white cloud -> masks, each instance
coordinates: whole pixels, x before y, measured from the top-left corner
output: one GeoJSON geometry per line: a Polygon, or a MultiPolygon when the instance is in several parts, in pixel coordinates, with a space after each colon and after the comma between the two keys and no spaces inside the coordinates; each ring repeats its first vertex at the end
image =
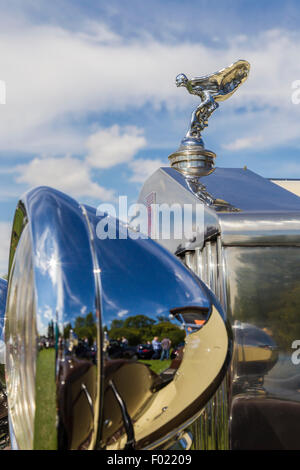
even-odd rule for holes
{"type": "Polygon", "coordinates": [[[98,168],[108,168],[120,163],[124,163],[130,161],[138,151],[146,145],[146,141],[142,135],[142,130],[134,126],[125,128],[122,132],[118,125],[115,125],[110,128],[100,130],[90,136],[87,141],[88,153],[86,160],[90,166],[98,168]]]}
{"type": "Polygon", "coordinates": [[[25,183],[31,186],[35,186],[44,185],[52,187],[65,192],[74,197],[84,196],[107,201],[111,201],[114,197],[114,191],[104,188],[91,180],[90,169],[86,163],[77,158],[67,156],[60,158],[49,157],[41,158],[34,158],[29,164],[23,165],[19,165],[15,171],[20,174],[16,178],[16,183],[25,183]]]}
{"type": "Polygon", "coordinates": [[[83,315],[85,315],[87,311],[87,306],[83,306],[80,310],[80,313],[83,315]]]}
{"type": "Polygon", "coordinates": [[[263,140],[262,136],[257,136],[259,137],[249,137],[239,138],[233,141],[232,143],[224,144],[223,147],[228,150],[232,150],[235,151],[253,147],[257,144],[262,142],[263,140]]]}
{"type": "Polygon", "coordinates": [[[12,223],[10,222],[2,222],[4,221],[0,222],[0,276],[2,276],[8,273],[8,260],[10,244],[11,231],[12,223]]]}
{"type": "Polygon", "coordinates": [[[117,315],[119,315],[117,316],[121,318],[127,315],[128,314],[128,310],[123,310],[119,311],[117,315]]]}
{"type": "MultiPolygon", "coordinates": [[[[91,111],[103,112],[136,109],[142,106],[152,105],[158,107],[165,105],[176,112],[195,105],[195,98],[190,96],[183,90],[178,90],[174,84],[174,77],[181,71],[191,76],[212,72],[240,58],[248,59],[252,66],[249,80],[234,97],[225,104],[228,113],[241,106],[249,107],[256,105],[263,109],[270,107],[267,112],[269,119],[274,119],[274,106],[280,115],[283,130],[291,128],[293,132],[280,132],[280,142],[286,142],[291,136],[296,137],[300,108],[291,104],[291,82],[300,78],[297,60],[300,42],[300,34],[287,31],[269,31],[247,38],[235,37],[216,48],[200,43],[160,43],[149,36],[125,42],[102,22],[98,27],[94,25],[90,33],[69,31],[59,27],[24,25],[17,30],[3,29],[0,33],[1,79],[7,82],[7,104],[0,107],[0,150],[8,149],[38,152],[59,153],[84,151],[87,136],[85,131],[74,125],[74,116],[79,120],[91,111]]],[[[239,128],[249,126],[247,113],[240,121],[239,128]]],[[[258,118],[258,127],[268,125],[258,118]]],[[[273,145],[272,139],[268,138],[268,145],[273,145]]],[[[97,146],[97,137],[91,145],[97,146]]],[[[178,119],[175,113],[172,119],[178,119]]],[[[101,159],[99,165],[105,165],[101,159]]]]}
{"type": "MultiPolygon", "coordinates": [[[[94,199],[99,199],[103,201],[112,201],[114,198],[114,191],[109,189],[105,189],[91,179],[91,168],[109,168],[115,165],[131,161],[137,152],[146,144],[146,139],[142,136],[143,131],[134,126],[121,128],[117,125],[108,128],[99,130],[91,135],[87,141],[88,154],[85,158],[81,159],[69,156],[61,157],[37,157],[33,159],[28,163],[23,165],[19,165],[15,168],[7,168],[2,171],[4,173],[16,173],[15,180],[18,183],[24,183],[30,186],[46,185],[63,191],[74,197],[90,197],[94,199]]],[[[150,168],[151,160],[145,164],[150,168]]]]}
{"type": "MultiPolygon", "coordinates": [[[[112,31],[103,23],[91,23],[89,28],[69,31],[61,27],[32,25],[28,23],[19,23],[17,28],[1,28],[0,35],[1,79],[6,81],[7,104],[0,106],[0,151],[9,150],[47,154],[47,158],[37,158],[24,167],[16,180],[32,185],[48,184],[68,192],[75,197],[84,195],[105,201],[111,199],[112,191],[101,187],[91,178],[91,167],[104,168],[128,161],[133,172],[131,182],[141,182],[158,166],[149,159],[142,166],[140,161],[133,161],[134,154],[146,145],[145,137],[137,129],[142,126],[147,132],[149,147],[161,148],[174,142],[174,150],[178,144],[178,126],[182,127],[182,137],[186,128],[189,114],[198,101],[184,90],[175,88],[174,78],[180,71],[192,76],[209,73],[243,57],[252,65],[249,79],[232,98],[220,106],[203,137],[208,147],[237,151],[249,148],[255,151],[290,143],[299,147],[299,127],[300,107],[291,103],[291,84],[300,78],[297,60],[300,43],[300,33],[281,30],[266,31],[252,36],[232,36],[230,41],[224,40],[218,42],[217,47],[201,43],[179,42],[159,42],[149,35],[129,40],[112,31]],[[104,113],[129,111],[137,127],[103,129],[97,130],[89,137],[93,125],[81,126],[81,121],[90,123],[91,112],[104,113]],[[59,155],[84,154],[88,148],[86,161],[68,157],[53,159],[59,155]],[[150,116],[148,124],[139,120],[139,110],[142,106],[144,115],[150,116]],[[154,110],[167,108],[168,113],[157,115],[154,110]],[[242,114],[237,114],[237,108],[243,108],[242,114]],[[208,141],[213,134],[213,143],[208,141]]],[[[168,164],[166,159],[158,165],[168,164]]]]}
{"type": "Polygon", "coordinates": [[[51,307],[47,305],[45,305],[45,309],[43,313],[44,318],[46,318],[48,320],[52,320],[53,318],[53,312],[51,307]]]}
{"type": "Polygon", "coordinates": [[[88,40],[95,43],[108,44],[114,44],[122,42],[122,37],[113,31],[104,23],[96,21],[86,21],[84,27],[85,25],[85,32],[79,32],[79,37],[83,39],[88,40]]]}
{"type": "Polygon", "coordinates": [[[135,182],[142,183],[155,171],[160,167],[167,166],[167,162],[159,159],[144,159],[140,158],[130,162],[129,166],[133,173],[130,179],[131,182],[135,182]]]}

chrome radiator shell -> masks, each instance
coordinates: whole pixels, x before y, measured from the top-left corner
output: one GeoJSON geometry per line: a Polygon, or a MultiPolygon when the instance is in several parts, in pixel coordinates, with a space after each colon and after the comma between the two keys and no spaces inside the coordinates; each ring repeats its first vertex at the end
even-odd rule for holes
{"type": "Polygon", "coordinates": [[[226,312],[235,333],[235,348],[231,366],[221,386],[200,417],[190,428],[194,436],[194,449],[300,449],[300,443],[297,436],[300,407],[300,368],[292,362],[293,342],[300,338],[300,318],[296,317],[300,309],[300,272],[297,268],[300,260],[300,198],[248,170],[217,168],[213,174],[192,181],[172,168],[161,168],[146,181],[139,197],[140,204],[151,191],[155,193],[156,203],[187,203],[202,204],[204,213],[202,232],[196,239],[182,243],[175,239],[157,240],[175,254],[212,289],[226,312]]]}

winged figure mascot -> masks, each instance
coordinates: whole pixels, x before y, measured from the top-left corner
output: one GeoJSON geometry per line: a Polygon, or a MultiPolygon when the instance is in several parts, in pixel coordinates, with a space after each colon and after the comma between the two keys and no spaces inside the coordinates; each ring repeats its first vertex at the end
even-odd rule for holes
{"type": "Polygon", "coordinates": [[[200,138],[201,133],[208,124],[208,119],[215,109],[219,107],[218,101],[223,101],[229,98],[247,78],[250,70],[250,64],[244,60],[239,60],[230,66],[210,75],[188,79],[185,74],[179,74],[176,78],[176,87],[186,87],[189,93],[200,97],[201,101],[197,108],[192,114],[191,125],[186,137],[193,137],[200,138]]]}
{"type": "Polygon", "coordinates": [[[192,113],[190,126],[186,135],[182,141],[178,151],[169,156],[171,165],[182,171],[188,168],[188,172],[206,174],[211,171],[213,165],[214,153],[204,148],[204,143],[201,137],[201,133],[208,125],[208,120],[211,115],[219,106],[218,102],[228,99],[248,77],[250,69],[250,64],[244,60],[240,60],[227,67],[210,75],[188,79],[186,75],[182,73],[176,76],[176,86],[186,88],[190,94],[198,96],[201,100],[200,103],[192,113]],[[196,169],[200,166],[202,170],[196,169]]]}

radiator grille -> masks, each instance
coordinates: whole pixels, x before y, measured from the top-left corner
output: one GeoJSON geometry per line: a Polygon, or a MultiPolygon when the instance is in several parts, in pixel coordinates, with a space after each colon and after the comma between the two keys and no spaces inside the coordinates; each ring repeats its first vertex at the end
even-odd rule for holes
{"type": "MultiPolygon", "coordinates": [[[[209,402],[201,415],[189,428],[193,435],[193,444],[192,448],[202,450],[229,449],[229,386],[230,372],[229,372],[214,396],[209,402]]],[[[198,249],[191,251],[185,253],[184,262],[214,293],[217,297],[225,311],[227,305],[224,260],[220,236],[214,240],[207,241],[202,249],[198,249]]]]}

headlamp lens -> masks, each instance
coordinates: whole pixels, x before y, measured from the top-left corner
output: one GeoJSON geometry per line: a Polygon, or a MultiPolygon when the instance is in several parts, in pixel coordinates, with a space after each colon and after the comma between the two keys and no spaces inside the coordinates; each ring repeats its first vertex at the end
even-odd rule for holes
{"type": "Polygon", "coordinates": [[[6,378],[9,413],[14,435],[19,449],[32,449],[34,436],[35,396],[35,379],[37,346],[36,315],[31,242],[28,224],[23,231],[15,255],[10,274],[5,329],[6,353],[6,378]]]}

